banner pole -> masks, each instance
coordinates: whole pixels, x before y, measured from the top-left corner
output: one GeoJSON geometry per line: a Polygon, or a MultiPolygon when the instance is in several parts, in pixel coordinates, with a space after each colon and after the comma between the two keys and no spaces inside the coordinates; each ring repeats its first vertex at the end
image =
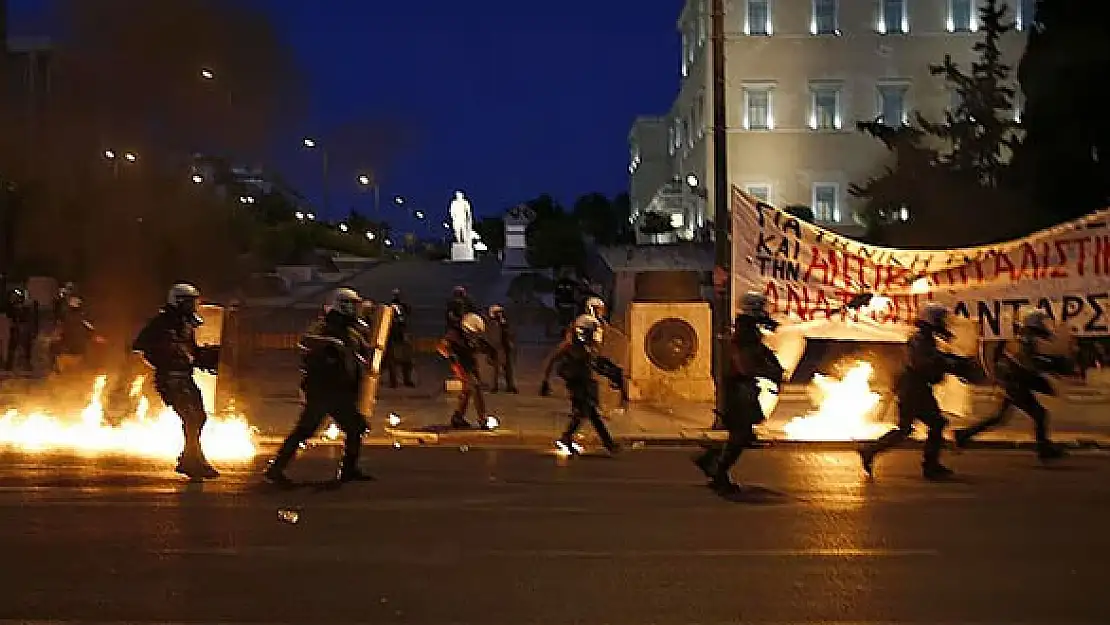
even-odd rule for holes
{"type": "Polygon", "coordinates": [[[717,299],[713,308],[713,373],[716,391],[715,400],[718,415],[723,414],[724,404],[724,382],[727,370],[727,350],[730,331],[732,302],[731,247],[732,215],[731,217],[727,156],[728,152],[725,56],[725,15],[724,0],[711,0],[711,47],[713,87],[712,91],[713,147],[713,206],[715,257],[714,279],[717,299]]]}

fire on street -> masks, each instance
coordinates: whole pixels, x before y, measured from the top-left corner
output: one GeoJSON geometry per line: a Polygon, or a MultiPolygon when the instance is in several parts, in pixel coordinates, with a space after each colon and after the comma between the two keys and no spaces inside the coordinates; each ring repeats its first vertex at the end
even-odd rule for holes
{"type": "MultiPolygon", "coordinates": [[[[1109,461],[1098,453],[1075,455],[1053,468],[1042,468],[1029,453],[977,451],[950,458],[963,480],[938,485],[920,480],[916,451],[895,452],[883,461],[877,483],[864,482],[854,453],[760,449],[742,458],[738,477],[750,487],[735,501],[725,501],[707,492],[684,450],[636,450],[614,460],[584,458],[568,461],[530,450],[434,448],[371,449],[366,460],[380,481],[330,490],[307,488],[283,492],[259,485],[258,466],[228,466],[222,480],[189,486],[149,459],[0,454],[0,549],[5,555],[5,582],[0,588],[0,622],[52,621],[145,622],[603,623],[1012,622],[1037,623],[1108,622],[1110,611],[1104,597],[1106,558],[1110,554],[1109,461]]],[[[308,452],[293,477],[324,478],[335,464],[327,447],[308,452]]]]}

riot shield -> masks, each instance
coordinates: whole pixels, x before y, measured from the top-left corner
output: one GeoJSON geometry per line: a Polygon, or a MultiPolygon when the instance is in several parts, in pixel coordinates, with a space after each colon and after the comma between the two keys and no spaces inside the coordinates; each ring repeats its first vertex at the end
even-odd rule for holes
{"type": "Polygon", "coordinates": [[[394,311],[392,306],[379,304],[371,307],[363,316],[363,320],[366,324],[367,341],[371,349],[370,359],[366,368],[360,392],[359,403],[359,410],[367,419],[372,416],[380,383],[383,358],[392,324],[394,311]]]}
{"type": "MultiPolygon", "coordinates": [[[[952,333],[952,338],[945,342],[947,351],[961,357],[970,359],[969,366],[977,371],[967,371],[963,378],[978,381],[987,375],[981,371],[980,354],[980,342],[978,326],[974,321],[953,314],[949,318],[949,328],[952,333]]],[[[963,417],[971,416],[973,406],[973,390],[972,386],[955,376],[949,375],[934,389],[937,401],[943,412],[963,417]]]]}
{"type": "MultiPolygon", "coordinates": [[[[223,346],[226,311],[223,306],[215,304],[203,304],[198,307],[197,315],[204,321],[195,331],[197,346],[209,346],[218,347],[223,346]]],[[[216,413],[222,399],[217,393],[219,376],[199,369],[195,369],[193,376],[202,393],[205,409],[210,415],[216,413]]],[[[221,374],[225,367],[224,360],[221,356],[217,370],[221,374]]]]}

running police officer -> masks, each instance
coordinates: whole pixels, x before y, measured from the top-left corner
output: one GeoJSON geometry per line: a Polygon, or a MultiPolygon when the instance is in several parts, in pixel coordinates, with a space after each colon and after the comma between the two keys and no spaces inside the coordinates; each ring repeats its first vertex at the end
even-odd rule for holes
{"type": "Polygon", "coordinates": [[[995,376],[1004,393],[1001,405],[993,415],[967,428],[954,432],[957,446],[966,447],[974,437],[1007,421],[1013,407],[1026,413],[1033,421],[1037,455],[1042,460],[1051,460],[1063,456],[1062,450],[1050,440],[1048,432],[1048,412],[1036,397],[1035,393],[1054,395],[1054,390],[1046,375],[1076,375],[1075,364],[1070,358],[1043,353],[1040,348],[1041,342],[1053,339],[1054,333],[1050,327],[1048,315],[1043,310],[1035,309],[1026,312],[1017,326],[1015,338],[1005,342],[1002,353],[995,365],[995,376]]]}
{"type": "Polygon", "coordinates": [[[756,441],[754,427],[766,420],[759,399],[760,394],[759,379],[770,380],[778,390],[783,382],[784,371],[776,356],[763,342],[763,329],[774,331],[778,325],[768,314],[766,297],[757,292],[749,292],[742,297],[728,349],[728,368],[724,384],[725,404],[723,413],[718,415],[729,436],[723,446],[714,446],[695,457],[694,462],[709,479],[709,487],[720,493],[734,492],[739,487],[731,481],[730,470],[739,459],[744,449],[756,441]]]}
{"type": "Polygon", "coordinates": [[[572,325],[572,330],[548,360],[540,390],[542,396],[550,396],[551,389],[548,381],[553,370],[564,380],[570,399],[571,406],[570,421],[567,428],[555,445],[562,451],[574,455],[582,450],[573,439],[584,418],[589,420],[607,451],[614,454],[619,450],[600,414],[599,386],[594,374],[604,377],[614,389],[620,390],[622,407],[628,404],[628,396],[623,371],[611,361],[598,353],[603,337],[601,324],[592,315],[580,315],[572,325]]]}
{"type": "Polygon", "coordinates": [[[863,467],[868,476],[873,476],[873,464],[877,455],[903,442],[912,434],[914,421],[921,421],[927,428],[922,467],[924,479],[940,480],[950,477],[953,472],[939,462],[947,420],[942,414],[932,387],[942,382],[946,375],[956,375],[962,378],[978,377],[979,368],[972,360],[940,349],[937,340],[950,341],[953,336],[948,326],[949,310],[939,303],[927,303],[920,311],[916,330],[909,338],[907,363],[894,386],[898,404],[898,426],[873,442],[864,444],[859,451],[863,467]]]}
{"type": "Polygon", "coordinates": [[[265,479],[279,485],[288,485],[292,481],[283,473],[295,456],[301,445],[313,436],[329,415],[344,434],[344,445],[337,479],[340,483],[372,479],[358,465],[361,452],[362,437],[369,428],[366,418],[359,411],[360,390],[366,376],[371,349],[367,339],[367,330],[361,320],[362,300],[356,291],[342,287],[334,293],[323,319],[314,323],[302,338],[299,346],[302,354],[301,382],[304,404],[297,422],[264,473],[265,479]]]}
{"type": "Polygon", "coordinates": [[[219,346],[197,346],[194,330],[204,322],[196,313],[200,292],[193,284],[177,283],[169,290],[166,304],[142,329],[133,343],[132,350],[140,353],[148,365],[154,369],[154,386],[164,403],[175,411],[181,419],[184,436],[184,448],[178,460],[176,471],[194,479],[219,477],[219,472],[209,464],[203,453],[200,440],[207,417],[201,392],[193,377],[194,369],[198,368],[215,374],[218,368],[219,346]]]}
{"type": "Polygon", "coordinates": [[[497,350],[484,338],[485,324],[482,318],[474,313],[467,313],[462,316],[457,328],[449,328],[446,334],[437,347],[438,354],[449,360],[453,374],[462,385],[456,408],[450,419],[450,426],[457,428],[468,428],[472,426],[465,418],[472,397],[479,421],[478,427],[484,429],[488,428],[488,422],[478,363],[478,356],[483,353],[487,355],[493,368],[497,369],[497,350]]]}

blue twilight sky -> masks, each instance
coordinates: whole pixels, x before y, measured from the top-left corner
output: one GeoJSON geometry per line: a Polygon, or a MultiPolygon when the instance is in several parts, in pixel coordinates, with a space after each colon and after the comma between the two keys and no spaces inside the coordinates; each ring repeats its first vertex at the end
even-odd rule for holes
{"type": "MultiPolygon", "coordinates": [[[[273,155],[272,161],[312,199],[321,197],[319,163],[298,149],[300,136],[327,126],[330,119],[403,116],[416,141],[381,173],[383,199],[402,194],[433,216],[444,216],[454,188],[466,190],[477,214],[491,214],[547,191],[566,204],[582,193],[596,191],[611,194],[627,190],[627,133],[635,115],[665,113],[678,87],[679,39],[674,25],[682,4],[680,0],[562,0],[558,2],[425,0],[263,0],[286,35],[311,79],[312,108],[303,128],[290,129],[290,151],[273,155]]],[[[333,172],[333,214],[367,202],[347,181],[348,172],[333,172]]],[[[14,35],[41,28],[34,16],[39,0],[11,0],[14,35]]],[[[402,219],[390,219],[398,229],[412,227],[402,219]]]]}

